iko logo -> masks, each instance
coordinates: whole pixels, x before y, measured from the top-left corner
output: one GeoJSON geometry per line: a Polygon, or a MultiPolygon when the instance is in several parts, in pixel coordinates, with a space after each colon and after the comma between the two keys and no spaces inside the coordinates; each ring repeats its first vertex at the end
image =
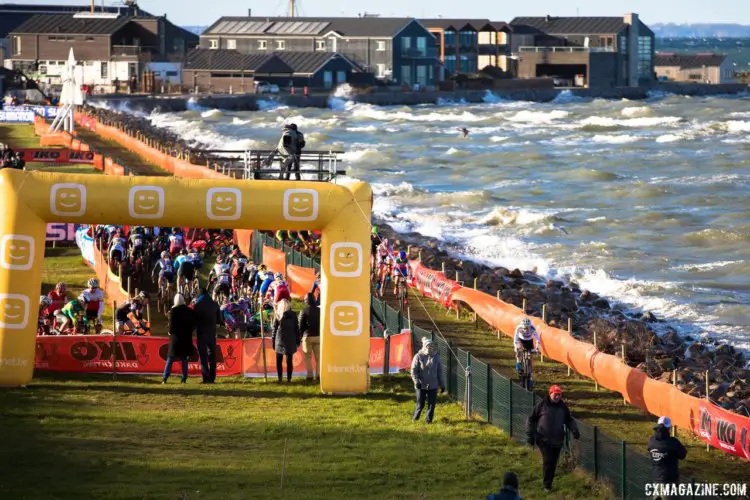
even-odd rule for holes
{"type": "Polygon", "coordinates": [[[0,267],[10,270],[21,271],[27,271],[32,269],[35,249],[35,241],[33,237],[22,235],[14,235],[4,235],[0,240],[0,267]]]}

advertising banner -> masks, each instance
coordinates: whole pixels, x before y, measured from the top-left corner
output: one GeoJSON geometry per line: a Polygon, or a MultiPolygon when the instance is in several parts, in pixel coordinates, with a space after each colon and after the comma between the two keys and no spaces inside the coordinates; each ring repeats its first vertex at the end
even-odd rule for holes
{"type": "Polygon", "coordinates": [[[694,421],[694,433],[713,446],[731,454],[750,460],[750,422],[748,418],[719,408],[708,402],[701,402],[699,406],[699,414],[698,419],[694,421]]]}
{"type": "Polygon", "coordinates": [[[83,226],[77,230],[75,234],[75,241],[81,252],[83,259],[94,269],[96,260],[94,252],[94,243],[93,238],[89,233],[89,226],[83,226]]]}
{"type": "Polygon", "coordinates": [[[452,294],[461,287],[458,283],[445,277],[442,272],[437,271],[430,269],[415,261],[410,261],[413,277],[412,286],[418,289],[424,295],[431,298],[446,307],[450,306],[452,302],[451,299],[452,294]]]}
{"type": "Polygon", "coordinates": [[[0,110],[0,122],[21,123],[33,123],[35,119],[35,115],[33,111],[26,110],[20,111],[15,111],[9,110],[7,108],[0,110]]]}
{"type": "MultiPolygon", "coordinates": [[[[116,347],[113,348],[113,336],[101,335],[91,336],[55,336],[37,337],[35,363],[35,369],[59,372],[92,373],[112,373],[112,358],[114,349],[116,354],[116,370],[118,374],[162,374],[165,367],[169,341],[167,337],[143,337],[117,336],[116,347]]],[[[218,340],[217,357],[217,376],[241,375],[242,340],[218,340]]],[[[200,375],[200,368],[196,345],[189,360],[189,374],[200,375]]],[[[181,362],[175,362],[172,369],[172,374],[181,374],[181,362]]]]}
{"type": "Polygon", "coordinates": [[[76,230],[82,226],[78,224],[67,223],[51,223],[47,225],[46,238],[46,242],[76,242],[76,230]]]}
{"type": "Polygon", "coordinates": [[[30,112],[40,116],[46,119],[51,119],[56,117],[58,113],[60,108],[53,106],[33,106],[24,105],[20,106],[6,106],[2,109],[6,111],[21,112],[30,112]]]}
{"type": "Polygon", "coordinates": [[[70,163],[85,164],[94,164],[94,153],[90,151],[72,151],[68,149],[60,148],[20,148],[13,150],[20,153],[26,162],[61,163],[66,164],[70,163]]]}

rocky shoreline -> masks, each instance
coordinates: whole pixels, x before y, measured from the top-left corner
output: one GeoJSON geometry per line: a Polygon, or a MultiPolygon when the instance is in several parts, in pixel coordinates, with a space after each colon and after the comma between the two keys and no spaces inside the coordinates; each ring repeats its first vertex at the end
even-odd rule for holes
{"type": "Polygon", "coordinates": [[[527,314],[542,317],[542,306],[546,304],[547,324],[567,330],[568,318],[572,321],[574,338],[593,344],[595,335],[598,351],[621,357],[624,344],[626,362],[657,380],[671,383],[675,372],[677,388],[695,397],[706,397],[706,373],[709,378],[709,398],[722,408],[750,417],[750,370],[746,369],[747,357],[729,345],[688,337],[682,337],[662,320],[649,311],[636,311],[610,301],[571,282],[548,280],[534,272],[500,267],[494,268],[478,263],[453,257],[441,247],[437,240],[414,233],[398,233],[386,224],[378,223],[381,236],[395,242],[397,248],[411,247],[411,259],[420,255],[423,265],[440,271],[445,264],[446,276],[453,278],[457,272],[461,281],[468,284],[477,280],[477,288],[521,308],[525,298],[527,314]]]}
{"type": "MultiPolygon", "coordinates": [[[[457,270],[462,281],[470,284],[477,278],[477,288],[494,296],[499,292],[501,300],[521,307],[525,298],[528,314],[542,317],[542,305],[546,304],[547,324],[565,329],[570,317],[576,338],[593,344],[595,332],[598,350],[620,357],[624,344],[627,364],[647,373],[650,377],[671,383],[674,369],[679,390],[697,397],[705,397],[706,375],[708,371],[710,399],[723,408],[750,417],[750,370],[744,369],[749,359],[730,345],[687,337],[680,337],[674,329],[650,312],[632,310],[587,290],[583,290],[574,282],[548,280],[532,271],[491,267],[467,260],[457,259],[440,247],[438,240],[427,238],[417,233],[399,234],[388,225],[378,223],[381,235],[395,241],[400,248],[412,246],[412,259],[421,253],[422,262],[428,267],[440,270],[444,263],[448,277],[454,277],[457,270]]],[[[205,163],[203,153],[170,131],[153,126],[148,119],[121,112],[86,106],[83,110],[101,122],[121,129],[133,135],[137,132],[158,143],[164,152],[188,158],[195,164],[205,163]]]]}

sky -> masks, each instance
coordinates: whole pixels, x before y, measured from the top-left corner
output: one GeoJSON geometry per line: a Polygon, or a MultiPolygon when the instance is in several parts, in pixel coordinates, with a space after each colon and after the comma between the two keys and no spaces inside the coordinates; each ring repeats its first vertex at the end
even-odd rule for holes
{"type": "MultiPolygon", "coordinates": [[[[750,25],[750,0],[630,0],[626,2],[594,0],[535,0],[528,2],[510,2],[486,0],[378,0],[374,2],[353,2],[349,0],[297,0],[299,16],[356,16],[362,12],[377,13],[384,17],[407,17],[486,18],[497,21],[509,21],[516,16],[542,16],[548,14],[555,16],[620,16],[627,12],[637,12],[647,24],[662,22],[689,23],[724,22],[750,25]]],[[[140,7],[155,15],[167,14],[169,19],[179,25],[210,25],[221,16],[230,15],[243,16],[250,8],[256,16],[288,15],[289,0],[266,0],[260,1],[232,0],[139,0],[140,7]]],[[[0,0],[0,3],[55,4],[86,4],[90,0],[0,0]]],[[[104,0],[105,5],[114,5],[122,2],[118,0],[104,0]]],[[[98,6],[103,0],[96,0],[98,6]]]]}

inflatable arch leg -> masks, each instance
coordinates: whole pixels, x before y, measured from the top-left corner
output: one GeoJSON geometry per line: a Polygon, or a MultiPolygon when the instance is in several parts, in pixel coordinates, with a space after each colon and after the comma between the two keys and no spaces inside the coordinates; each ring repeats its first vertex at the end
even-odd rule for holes
{"type": "Polygon", "coordinates": [[[32,379],[35,349],[36,322],[43,264],[46,222],[208,227],[229,229],[250,228],[265,230],[282,228],[292,230],[317,229],[323,232],[321,318],[321,389],[328,393],[364,393],[368,389],[369,319],[369,224],[373,193],[366,183],[354,182],[347,186],[310,182],[214,180],[188,180],[173,178],[99,176],[25,172],[3,169],[0,173],[0,385],[23,385],[32,379]]]}

